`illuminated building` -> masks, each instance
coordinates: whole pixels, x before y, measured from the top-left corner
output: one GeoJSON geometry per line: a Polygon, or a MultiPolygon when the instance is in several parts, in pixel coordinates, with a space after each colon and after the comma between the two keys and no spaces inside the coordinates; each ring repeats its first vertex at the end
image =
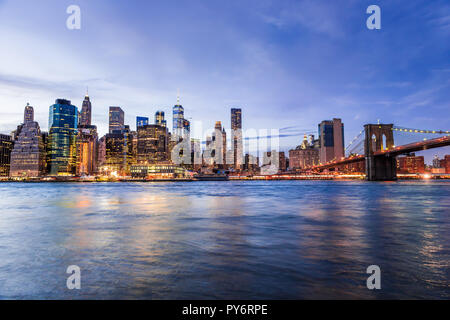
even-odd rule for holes
{"type": "Polygon", "coordinates": [[[165,119],[165,115],[164,111],[157,111],[155,114],[155,124],[163,127],[167,127],[167,123],[165,119]]]}
{"type": "Polygon", "coordinates": [[[311,135],[307,138],[306,134],[301,144],[295,148],[297,149],[289,150],[289,168],[293,170],[304,169],[319,164],[319,150],[315,143],[314,136],[311,135]]]}
{"type": "Polygon", "coordinates": [[[134,178],[161,179],[184,178],[188,176],[186,169],[182,167],[176,165],[170,164],[161,164],[145,165],[140,164],[131,166],[131,176],[134,178]]]}
{"type": "Polygon", "coordinates": [[[34,121],[34,115],[33,108],[27,104],[24,114],[24,122],[21,126],[20,132],[14,144],[11,154],[11,158],[10,177],[36,177],[40,176],[45,172],[46,160],[44,140],[38,123],[34,121]]]}
{"type": "Polygon", "coordinates": [[[77,146],[77,169],[76,173],[78,176],[89,175],[93,175],[97,170],[97,159],[98,155],[97,144],[97,139],[98,139],[96,126],[89,125],[85,125],[79,128],[78,127],[77,146]]]}
{"type": "Polygon", "coordinates": [[[183,133],[184,127],[184,109],[180,103],[179,101],[179,97],[178,96],[177,103],[173,108],[173,134],[177,137],[182,137],[184,132],[183,133]]]}
{"type": "Polygon", "coordinates": [[[130,171],[130,167],[133,161],[133,151],[132,147],[133,145],[132,136],[129,131],[125,128],[124,130],[116,130],[112,133],[105,135],[105,163],[102,168],[104,172],[105,171],[109,174],[115,174],[119,175],[124,176],[128,175],[130,171]]]}
{"type": "Polygon", "coordinates": [[[80,128],[82,126],[90,126],[91,124],[91,120],[92,106],[88,95],[87,93],[82,103],[82,107],[80,115],[79,124],[80,128]]]}
{"type": "Polygon", "coordinates": [[[424,157],[422,156],[415,156],[415,154],[410,154],[412,155],[397,157],[397,172],[403,174],[408,174],[425,173],[425,168],[424,157]]]}
{"type": "Polygon", "coordinates": [[[168,132],[167,128],[157,125],[147,125],[138,128],[137,133],[137,164],[151,164],[168,161],[169,159],[168,132]]]}
{"type": "Polygon", "coordinates": [[[344,157],[344,125],[341,121],[341,119],[336,119],[330,120],[326,120],[321,122],[318,127],[319,132],[320,150],[319,154],[320,162],[323,164],[333,160],[339,160],[344,157]]]}
{"type": "Polygon", "coordinates": [[[143,117],[140,116],[136,117],[136,128],[138,128],[149,124],[149,118],[147,117],[143,117]]]}
{"type": "Polygon", "coordinates": [[[47,157],[49,172],[50,175],[74,175],[76,172],[76,143],[78,116],[78,111],[76,106],[72,105],[69,100],[61,99],[57,99],[54,105],[50,106],[49,115],[49,124],[48,157],[47,157]]]}
{"type": "Polygon", "coordinates": [[[242,110],[239,108],[231,108],[231,146],[233,154],[233,166],[235,170],[240,170],[243,164],[243,148],[242,125],[242,110]]]}
{"type": "Polygon", "coordinates": [[[11,136],[2,134],[0,134],[0,177],[5,177],[9,176],[10,172],[10,167],[11,153],[13,144],[11,136]]]}
{"type": "Polygon", "coordinates": [[[111,134],[115,132],[113,131],[119,131],[124,130],[124,114],[123,110],[119,107],[115,106],[111,106],[110,108],[109,106],[109,133],[111,134]]]}

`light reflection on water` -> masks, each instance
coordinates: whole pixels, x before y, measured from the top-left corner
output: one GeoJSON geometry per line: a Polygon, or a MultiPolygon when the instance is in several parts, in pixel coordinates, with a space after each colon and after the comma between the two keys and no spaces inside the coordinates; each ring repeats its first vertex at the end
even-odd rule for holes
{"type": "Polygon", "coordinates": [[[312,181],[240,182],[54,184],[0,184],[2,203],[0,211],[0,298],[40,298],[187,299],[222,298],[237,299],[369,298],[450,298],[449,272],[450,256],[450,184],[445,181],[385,183],[312,181]],[[375,292],[366,289],[366,268],[373,264],[380,265],[382,273],[382,290],[375,292]],[[66,267],[73,264],[80,266],[82,273],[82,289],[76,292],[66,289],[66,267]]]}

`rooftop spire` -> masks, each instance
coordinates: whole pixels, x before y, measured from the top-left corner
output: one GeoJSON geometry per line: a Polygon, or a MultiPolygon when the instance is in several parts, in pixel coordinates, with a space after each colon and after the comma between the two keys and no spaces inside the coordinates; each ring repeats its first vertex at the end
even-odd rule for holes
{"type": "Polygon", "coordinates": [[[88,85],[86,88],[87,89],[86,92],[86,97],[89,97],[88,89],[88,85]]]}
{"type": "Polygon", "coordinates": [[[177,105],[180,105],[180,91],[178,87],[177,92],[177,105]]]}

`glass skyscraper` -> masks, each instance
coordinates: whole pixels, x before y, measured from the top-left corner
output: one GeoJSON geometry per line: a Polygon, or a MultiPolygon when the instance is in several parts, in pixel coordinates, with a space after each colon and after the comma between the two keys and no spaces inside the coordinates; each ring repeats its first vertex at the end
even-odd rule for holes
{"type": "Polygon", "coordinates": [[[71,101],[63,99],[57,99],[54,105],[50,106],[49,113],[49,123],[48,160],[49,175],[73,175],[76,171],[76,152],[77,146],[76,142],[78,117],[78,110],[76,106],[71,105],[71,101]]]}

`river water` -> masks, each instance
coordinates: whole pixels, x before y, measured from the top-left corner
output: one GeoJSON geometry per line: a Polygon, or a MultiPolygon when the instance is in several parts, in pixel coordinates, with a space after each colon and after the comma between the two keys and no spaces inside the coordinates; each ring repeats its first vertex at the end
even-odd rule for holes
{"type": "Polygon", "coordinates": [[[435,181],[372,183],[361,181],[232,181],[226,182],[124,183],[0,183],[0,299],[325,299],[332,298],[345,299],[450,298],[450,183],[435,181]],[[371,265],[379,265],[381,272],[381,290],[368,290],[366,268],[371,265]],[[66,268],[71,265],[79,266],[81,273],[81,290],[68,290],[66,268]]]}

